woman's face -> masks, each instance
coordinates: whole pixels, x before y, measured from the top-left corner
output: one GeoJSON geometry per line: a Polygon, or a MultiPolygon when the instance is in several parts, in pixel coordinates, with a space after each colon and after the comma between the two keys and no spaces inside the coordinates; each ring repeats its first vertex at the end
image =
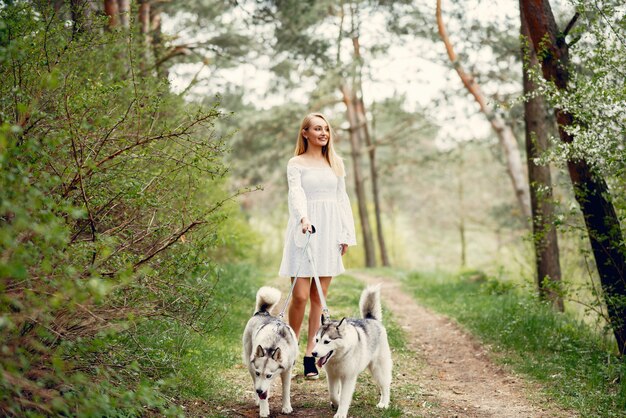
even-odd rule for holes
{"type": "Polygon", "coordinates": [[[304,138],[306,138],[309,144],[315,146],[322,147],[327,145],[330,139],[330,128],[323,118],[317,117],[313,117],[310,124],[308,128],[303,129],[302,133],[304,138]]]}

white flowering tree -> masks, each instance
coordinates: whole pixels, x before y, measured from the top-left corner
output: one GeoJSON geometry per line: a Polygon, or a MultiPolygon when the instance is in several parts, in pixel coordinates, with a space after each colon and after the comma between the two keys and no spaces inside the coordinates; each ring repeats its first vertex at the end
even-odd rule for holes
{"type": "Polygon", "coordinates": [[[606,302],[608,317],[622,355],[626,352],[626,256],[624,236],[620,223],[620,204],[624,198],[622,188],[617,186],[624,183],[626,125],[624,116],[626,95],[624,63],[626,59],[626,6],[613,0],[591,2],[571,0],[577,11],[575,16],[562,32],[558,29],[548,0],[520,0],[520,6],[528,24],[530,37],[541,64],[542,77],[536,77],[540,92],[552,103],[559,128],[559,142],[552,152],[553,157],[566,163],[578,203],[582,211],[606,302]],[[576,30],[571,30],[577,22],[576,30]]]}

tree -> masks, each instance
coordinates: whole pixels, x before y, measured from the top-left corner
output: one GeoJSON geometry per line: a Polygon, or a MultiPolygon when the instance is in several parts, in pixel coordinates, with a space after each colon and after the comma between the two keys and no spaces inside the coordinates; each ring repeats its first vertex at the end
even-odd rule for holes
{"type": "MultiPolygon", "coordinates": [[[[547,152],[549,131],[546,109],[543,99],[536,91],[537,87],[530,78],[525,65],[523,69],[523,84],[525,97],[524,110],[526,153],[529,181],[532,216],[533,238],[533,243],[535,251],[535,260],[537,287],[541,298],[550,300],[558,310],[564,311],[563,299],[559,292],[559,287],[561,280],[558,239],[554,222],[554,210],[551,174],[549,164],[542,164],[538,163],[539,158],[547,152]]],[[[528,66],[532,68],[537,67],[537,57],[533,50],[528,48],[522,40],[522,59],[528,62],[528,66]]],[[[528,39],[528,29],[524,16],[520,12],[521,22],[521,34],[524,39],[528,39]]]]}
{"type": "Polygon", "coordinates": [[[130,26],[130,0],[103,0],[104,12],[109,18],[108,22],[109,29],[114,28],[118,25],[127,30],[130,26]]]}
{"type": "MultiPolygon", "coordinates": [[[[367,118],[364,113],[364,106],[359,105],[362,95],[357,82],[359,65],[356,59],[357,49],[354,42],[358,42],[358,34],[355,17],[355,5],[350,5],[352,13],[348,16],[344,10],[346,5],[328,1],[315,2],[311,4],[295,1],[275,2],[277,1],[262,2],[257,13],[257,19],[273,24],[276,59],[283,59],[274,68],[285,73],[285,78],[290,79],[292,73],[299,69],[315,80],[316,84],[323,86],[317,93],[322,90],[328,96],[335,97],[338,91],[345,107],[350,145],[354,186],[362,235],[366,266],[371,267],[376,265],[375,245],[369,220],[368,201],[365,189],[365,177],[363,173],[363,149],[366,144],[367,118]],[[327,30],[322,36],[314,32],[321,16],[329,26],[337,27],[337,36],[335,40],[330,37],[327,30]],[[352,43],[354,53],[351,60],[345,60],[342,51],[343,40],[348,40],[352,43]],[[346,31],[343,26],[348,18],[353,30],[346,31]],[[290,60],[295,59],[298,64],[295,69],[290,60]]],[[[335,98],[321,101],[337,102],[335,98]]]]}
{"type": "MultiPolygon", "coordinates": [[[[358,4],[350,4],[350,17],[351,29],[349,33],[353,49],[352,61],[347,66],[350,70],[339,76],[339,87],[346,110],[347,118],[350,126],[349,130],[355,187],[365,251],[365,263],[367,267],[376,267],[376,257],[369,217],[369,212],[367,208],[367,200],[364,185],[364,176],[361,170],[363,147],[371,145],[367,118],[363,101],[363,91],[361,81],[361,73],[363,62],[360,51],[359,37],[358,4]]],[[[387,260],[387,255],[383,235],[379,204],[377,193],[377,179],[374,156],[375,149],[371,149],[368,153],[370,165],[370,173],[373,173],[371,180],[373,189],[375,191],[374,200],[377,224],[378,240],[383,258],[387,260]]],[[[340,37],[336,45],[338,52],[336,66],[341,68],[341,35],[345,32],[343,26],[345,18],[344,6],[342,2],[339,13],[341,17],[339,27],[340,37]]]]}
{"type": "MultiPolygon", "coordinates": [[[[142,55],[141,72],[146,75],[154,71],[163,79],[167,79],[170,66],[182,62],[199,62],[203,64],[199,72],[206,67],[227,67],[248,54],[253,43],[251,39],[241,34],[240,28],[236,27],[237,21],[223,19],[238,5],[218,0],[177,2],[150,0],[138,0],[138,9],[132,9],[130,0],[104,0],[100,2],[100,9],[108,18],[108,30],[119,27],[129,30],[132,14],[136,11],[140,37],[145,47],[142,55]],[[186,42],[170,42],[163,36],[161,24],[164,13],[173,16],[185,30],[186,42]]],[[[78,10],[90,11],[97,8],[95,0],[72,0],[72,7],[78,10]]],[[[198,81],[195,76],[190,86],[198,81]]],[[[86,19],[82,16],[81,21],[86,19]]]]}
{"type": "Polygon", "coordinates": [[[517,140],[512,129],[495,110],[490,107],[487,101],[474,77],[463,69],[462,64],[456,54],[446,31],[442,16],[441,4],[441,0],[437,0],[436,9],[436,16],[439,34],[441,39],[445,45],[447,53],[451,63],[459,76],[464,86],[477,102],[480,110],[487,118],[498,138],[506,158],[507,168],[507,172],[510,178],[521,213],[526,218],[531,217],[529,190],[528,184],[521,161],[521,155],[519,149],[517,140]]]}
{"type": "MultiPolygon", "coordinates": [[[[581,208],[603,290],[609,319],[621,355],[626,354],[626,256],[624,250],[624,239],[621,227],[607,183],[596,167],[588,162],[585,155],[567,159],[567,167],[574,189],[576,199],[581,208]]],[[[566,37],[576,21],[577,13],[562,33],[558,28],[548,0],[520,0],[520,7],[527,23],[533,47],[541,61],[541,70],[544,78],[565,96],[570,92],[570,74],[569,45],[566,41],[566,37]]],[[[565,144],[573,144],[576,138],[576,116],[561,106],[554,108],[561,142],[565,144]]]]}
{"type": "Polygon", "coordinates": [[[362,235],[363,235],[365,258],[365,263],[367,267],[372,267],[376,266],[375,248],[374,248],[367,206],[367,201],[364,184],[365,179],[362,170],[362,139],[357,108],[357,101],[356,92],[350,88],[347,84],[342,83],[340,87],[343,99],[346,109],[347,118],[349,123],[349,134],[353,173],[354,188],[357,199],[357,203],[362,235]]]}
{"type": "Polygon", "coordinates": [[[120,12],[118,0],[104,0],[104,12],[108,17],[108,24],[109,30],[119,25],[119,12],[120,12]]]}
{"type": "Polygon", "coordinates": [[[130,4],[130,0],[118,0],[118,8],[119,12],[120,24],[123,28],[128,29],[130,26],[130,13],[131,9],[130,4]]]}
{"type": "MultiPolygon", "coordinates": [[[[407,201],[415,201],[415,180],[420,177],[421,169],[415,159],[429,151],[431,146],[428,142],[436,136],[436,129],[429,118],[422,109],[411,111],[407,110],[406,94],[398,92],[392,96],[381,101],[373,101],[368,108],[371,115],[371,144],[365,148],[369,151],[375,147],[375,163],[379,198],[384,204],[384,213],[386,221],[390,226],[388,234],[391,244],[388,249],[390,260],[396,266],[400,265],[405,255],[403,250],[404,246],[397,238],[398,221],[402,219],[405,211],[415,214],[413,207],[405,205],[407,201]]],[[[410,231],[414,234],[420,231],[410,231]]]]}
{"type": "Polygon", "coordinates": [[[382,220],[379,185],[379,171],[377,165],[376,157],[377,145],[374,143],[370,134],[369,125],[366,109],[363,97],[364,95],[362,83],[362,69],[364,62],[360,49],[360,28],[361,24],[359,14],[358,3],[351,7],[352,34],[353,58],[355,67],[354,82],[357,122],[366,146],[369,162],[372,193],[375,214],[377,238],[381,259],[382,265],[388,267],[390,263],[385,240],[382,220]]]}

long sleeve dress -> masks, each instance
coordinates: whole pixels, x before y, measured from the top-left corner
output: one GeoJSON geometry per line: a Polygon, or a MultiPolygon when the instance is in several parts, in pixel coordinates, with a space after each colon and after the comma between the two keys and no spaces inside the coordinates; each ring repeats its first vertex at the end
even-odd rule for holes
{"type": "Polygon", "coordinates": [[[305,241],[300,222],[303,217],[307,217],[316,230],[311,236],[309,244],[318,276],[322,277],[338,275],[345,271],[342,260],[340,244],[356,245],[354,221],[346,188],[345,177],[337,176],[330,167],[307,167],[291,160],[287,166],[289,219],[285,235],[285,242],[279,275],[289,277],[312,277],[313,271],[303,250],[305,241]]]}

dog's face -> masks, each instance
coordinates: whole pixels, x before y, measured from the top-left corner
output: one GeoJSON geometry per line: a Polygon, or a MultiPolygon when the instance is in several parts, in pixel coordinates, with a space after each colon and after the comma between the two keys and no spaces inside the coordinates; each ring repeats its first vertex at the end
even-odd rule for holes
{"type": "Polygon", "coordinates": [[[256,350],[252,355],[250,359],[250,364],[254,374],[253,376],[255,389],[259,399],[263,400],[267,398],[269,388],[271,384],[271,380],[282,371],[282,354],[280,348],[264,350],[259,344],[256,350]]]}
{"type": "Polygon", "coordinates": [[[315,337],[315,345],[312,353],[314,357],[318,358],[317,363],[318,367],[321,367],[329,361],[331,357],[341,350],[343,343],[343,337],[345,334],[346,322],[344,317],[341,321],[326,321],[322,315],[322,323],[315,337]]]}

